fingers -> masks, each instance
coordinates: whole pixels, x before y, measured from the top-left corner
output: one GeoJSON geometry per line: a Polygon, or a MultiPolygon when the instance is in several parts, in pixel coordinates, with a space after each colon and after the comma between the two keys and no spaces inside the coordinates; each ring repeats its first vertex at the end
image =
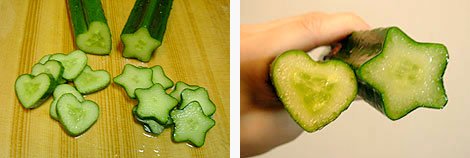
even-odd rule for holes
{"type": "Polygon", "coordinates": [[[255,32],[245,32],[245,38],[247,38],[250,43],[257,43],[253,41],[258,41],[258,45],[252,45],[242,42],[242,47],[245,46],[252,52],[274,53],[276,55],[287,50],[294,49],[298,49],[306,51],[310,50],[318,46],[332,43],[343,39],[353,31],[369,29],[369,26],[359,17],[351,13],[323,14],[325,13],[311,13],[303,15],[256,26],[246,26],[245,29],[253,29],[255,32]]]}

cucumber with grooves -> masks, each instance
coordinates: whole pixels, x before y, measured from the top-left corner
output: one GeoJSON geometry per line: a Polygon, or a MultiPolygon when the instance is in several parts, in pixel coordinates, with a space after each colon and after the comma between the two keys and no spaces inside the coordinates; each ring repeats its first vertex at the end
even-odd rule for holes
{"type": "Polygon", "coordinates": [[[166,28],[167,23],[172,6],[173,0],[136,0],[136,1],[123,30],[121,34],[121,39],[124,45],[123,56],[127,58],[135,58],[141,61],[146,62],[150,60],[153,53],[155,49],[156,49],[161,45],[166,28]]]}
{"type": "Polygon", "coordinates": [[[74,32],[75,38],[75,42],[78,48],[83,51],[87,53],[98,55],[106,55],[110,53],[112,44],[111,43],[111,35],[110,30],[108,26],[100,0],[68,0],[68,7],[74,32]]]}
{"type": "Polygon", "coordinates": [[[380,28],[369,31],[364,31],[354,32],[346,39],[342,43],[342,49],[335,54],[331,54],[331,58],[340,59],[350,64],[355,71],[358,79],[359,89],[359,95],[367,102],[392,120],[400,119],[418,107],[424,107],[441,109],[447,104],[447,98],[443,84],[443,76],[448,60],[448,55],[446,47],[442,44],[430,43],[421,43],[413,40],[397,27],[389,27],[387,28],[380,28]]]}

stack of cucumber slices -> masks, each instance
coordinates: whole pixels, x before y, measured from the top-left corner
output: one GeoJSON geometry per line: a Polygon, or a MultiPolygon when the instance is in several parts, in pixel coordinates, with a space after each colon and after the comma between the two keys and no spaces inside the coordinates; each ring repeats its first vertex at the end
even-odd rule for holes
{"type": "Polygon", "coordinates": [[[86,131],[97,121],[99,114],[99,108],[97,104],[90,100],[85,100],[82,94],[88,94],[96,92],[105,88],[110,84],[110,77],[109,73],[103,70],[93,70],[87,64],[87,57],[84,52],[79,49],[68,54],[53,54],[44,56],[39,62],[33,66],[31,74],[24,74],[19,76],[15,83],[15,90],[19,101],[25,108],[30,109],[38,107],[52,95],[53,99],[50,108],[50,116],[54,119],[59,121],[67,133],[72,136],[76,136],[80,135],[86,131]],[[67,82],[73,83],[73,86],[67,82]]]}
{"type": "Polygon", "coordinates": [[[306,131],[313,132],[325,126],[337,118],[351,103],[357,94],[379,111],[392,120],[397,120],[403,117],[418,107],[423,107],[441,109],[447,104],[447,98],[443,84],[443,77],[448,61],[448,53],[445,45],[433,43],[420,43],[413,40],[397,27],[389,27],[365,31],[353,32],[348,38],[341,42],[342,47],[337,53],[331,54],[326,62],[319,62],[312,60],[304,51],[287,51],[276,58],[271,65],[271,80],[281,101],[294,120],[306,131]]]}
{"type": "Polygon", "coordinates": [[[124,66],[122,73],[114,78],[115,83],[123,87],[130,98],[137,99],[139,103],[131,110],[136,121],[142,124],[145,131],[152,134],[157,135],[163,132],[166,127],[173,127],[173,140],[176,142],[187,142],[199,148],[204,145],[206,133],[215,125],[215,121],[210,117],[215,113],[216,107],[210,99],[207,91],[205,88],[193,85],[189,85],[180,81],[175,84],[165,74],[161,66],[157,65],[150,68],[142,67],[138,67],[128,64],[124,66]],[[169,95],[166,91],[174,86],[174,88],[169,95]]]}

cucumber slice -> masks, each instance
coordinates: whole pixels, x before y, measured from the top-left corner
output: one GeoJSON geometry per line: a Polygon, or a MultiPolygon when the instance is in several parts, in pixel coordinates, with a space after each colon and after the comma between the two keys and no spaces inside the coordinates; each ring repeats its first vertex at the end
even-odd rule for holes
{"type": "Polygon", "coordinates": [[[15,82],[15,91],[18,99],[23,106],[28,109],[34,108],[40,106],[52,93],[55,86],[55,82],[51,74],[42,73],[36,76],[28,74],[24,74],[19,76],[15,82]]]}
{"type": "Polygon", "coordinates": [[[87,53],[98,55],[106,55],[110,53],[112,44],[111,43],[111,35],[110,30],[108,26],[100,0],[68,0],[68,7],[73,28],[74,34],[76,39],[75,41],[78,48],[83,51],[87,53]]]}
{"type": "Polygon", "coordinates": [[[72,94],[66,93],[59,98],[57,104],[57,112],[59,120],[68,134],[72,136],[76,136],[80,135],[89,129],[97,120],[99,116],[99,107],[95,102],[88,100],[81,102],[72,94]]]}
{"type": "Polygon", "coordinates": [[[152,78],[152,82],[155,84],[158,83],[163,86],[164,89],[167,89],[173,87],[174,84],[172,80],[166,76],[166,75],[163,70],[161,66],[157,65],[150,68],[153,74],[152,78]]]}
{"type": "Polygon", "coordinates": [[[171,112],[171,116],[174,121],[175,125],[173,133],[173,138],[175,142],[188,142],[192,144],[197,147],[200,147],[204,145],[206,134],[215,124],[214,120],[204,114],[202,109],[198,102],[191,102],[182,110],[176,110],[176,109],[171,112]]]}
{"type": "Polygon", "coordinates": [[[81,94],[72,86],[67,84],[61,84],[56,87],[53,93],[53,102],[51,103],[50,110],[50,115],[54,120],[58,120],[57,112],[56,110],[58,99],[64,94],[65,94],[69,93],[73,95],[81,102],[82,102],[85,100],[81,94]]]}
{"type": "Polygon", "coordinates": [[[55,82],[59,82],[60,78],[61,79],[64,69],[60,62],[54,60],[50,60],[43,64],[39,63],[34,65],[32,69],[32,75],[38,75],[41,73],[46,73],[52,75],[55,82]]]}
{"type": "Polygon", "coordinates": [[[162,86],[160,84],[156,84],[151,87],[146,89],[139,89],[135,90],[135,94],[139,102],[137,106],[137,113],[138,117],[146,119],[152,119],[162,124],[166,124],[168,121],[170,116],[169,115],[170,111],[178,104],[178,101],[166,93],[162,86]]]}
{"type": "Polygon", "coordinates": [[[442,44],[428,43],[420,43],[413,40],[397,27],[390,27],[388,28],[381,28],[368,31],[355,32],[343,42],[343,48],[336,54],[332,57],[342,60],[351,64],[355,70],[359,81],[359,95],[367,102],[384,114],[392,120],[400,119],[418,107],[424,107],[441,109],[447,104],[447,98],[443,84],[443,76],[448,60],[448,55],[446,47],[442,44]]]}
{"type": "Polygon", "coordinates": [[[45,64],[49,59],[52,55],[50,54],[43,56],[39,61],[40,64],[45,64]]]}
{"type": "Polygon", "coordinates": [[[357,85],[355,76],[353,71],[347,64],[337,60],[331,60],[324,62],[317,62],[311,59],[305,52],[296,50],[285,52],[276,58],[272,63],[270,76],[278,97],[292,117],[306,132],[313,132],[322,128],[337,118],[344,110],[348,108],[350,104],[355,98],[357,91],[357,85]]]}
{"type": "Polygon", "coordinates": [[[78,91],[83,94],[88,94],[101,90],[105,88],[109,85],[110,81],[110,76],[108,72],[104,70],[93,70],[88,66],[86,66],[79,76],[74,80],[74,83],[77,88],[78,91]]]}
{"type": "Polygon", "coordinates": [[[139,117],[138,118],[137,111],[137,106],[134,106],[132,110],[133,114],[135,119],[142,124],[143,124],[143,127],[146,132],[158,135],[162,133],[165,128],[165,126],[161,125],[157,122],[151,119],[143,119],[139,117]]]}
{"type": "Polygon", "coordinates": [[[134,93],[137,88],[148,88],[152,86],[153,85],[152,80],[152,70],[148,69],[149,68],[137,67],[135,66],[130,64],[126,64],[121,74],[117,76],[113,79],[113,81],[124,88],[130,98],[135,98],[135,93],[134,93]]]}
{"type": "Polygon", "coordinates": [[[185,89],[181,94],[181,104],[179,108],[179,109],[183,109],[184,108],[192,102],[197,101],[202,108],[204,113],[206,116],[210,116],[214,114],[216,110],[216,106],[215,105],[210,99],[208,95],[208,93],[206,89],[202,87],[201,87],[194,90],[190,89],[185,89]]]}
{"type": "Polygon", "coordinates": [[[171,96],[178,100],[179,103],[181,100],[181,94],[183,90],[188,89],[194,90],[198,88],[199,88],[199,86],[193,85],[189,85],[181,81],[178,81],[175,85],[175,86],[174,90],[170,93],[171,96]]]}
{"type": "Polygon", "coordinates": [[[63,54],[55,54],[50,57],[50,60],[56,60],[60,62],[64,68],[64,71],[62,77],[67,80],[72,80],[76,78],[79,75],[86,65],[88,60],[86,55],[83,51],[79,50],[76,50],[67,55],[63,54]]]}

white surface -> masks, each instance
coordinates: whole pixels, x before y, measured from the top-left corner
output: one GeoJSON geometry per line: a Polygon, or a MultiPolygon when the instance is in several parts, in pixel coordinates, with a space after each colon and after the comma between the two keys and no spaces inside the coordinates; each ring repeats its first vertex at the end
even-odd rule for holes
{"type": "Polygon", "coordinates": [[[459,158],[470,157],[470,74],[470,1],[442,0],[417,1],[403,0],[381,0],[377,1],[369,0],[348,1],[344,0],[329,0],[323,1],[301,0],[241,0],[241,23],[256,23],[283,17],[300,14],[312,11],[333,12],[353,12],[359,15],[373,27],[388,26],[398,26],[417,41],[442,43],[446,45],[449,51],[450,61],[445,74],[445,86],[449,100],[447,106],[441,110],[437,110],[420,108],[398,121],[392,121],[388,119],[369,105],[362,101],[356,101],[336,120],[321,130],[314,133],[304,133],[297,139],[274,149],[269,152],[257,157],[313,157],[370,158],[374,157],[386,158],[390,157],[411,158],[423,157],[430,158],[434,157],[439,158],[446,157],[459,158]]]}

